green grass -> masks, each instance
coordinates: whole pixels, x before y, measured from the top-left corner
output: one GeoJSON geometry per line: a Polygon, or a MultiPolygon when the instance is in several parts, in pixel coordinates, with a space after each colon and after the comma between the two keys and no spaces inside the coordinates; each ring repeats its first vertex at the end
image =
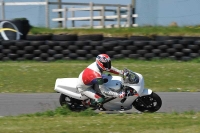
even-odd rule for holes
{"type": "MultiPolygon", "coordinates": [[[[34,92],[32,93],[39,92],[54,92],[54,85],[57,78],[63,78],[78,77],[79,73],[92,62],[91,60],[89,61],[67,61],[43,62],[24,61],[22,62],[0,62],[0,74],[1,72],[0,81],[0,93],[9,93],[34,92]]],[[[200,77],[199,73],[200,71],[200,60],[198,59],[192,61],[186,62],[173,61],[167,60],[149,61],[129,60],[113,60],[113,66],[120,69],[127,68],[139,73],[140,73],[144,76],[146,88],[150,88],[154,91],[161,92],[195,92],[200,91],[200,86],[199,81],[200,77]]]]}
{"type": "Polygon", "coordinates": [[[85,133],[95,133],[93,132],[102,133],[141,133],[139,132],[146,133],[179,133],[177,132],[186,133],[191,132],[196,133],[200,133],[200,113],[196,112],[172,113],[164,114],[166,113],[144,113],[140,114],[136,113],[130,114],[123,114],[125,113],[115,114],[94,113],[90,109],[80,113],[71,112],[65,108],[59,108],[54,111],[49,111],[41,113],[31,114],[33,115],[27,115],[12,117],[11,116],[7,117],[0,117],[0,133],[18,133],[22,132],[27,133],[80,133],[78,132],[85,133]]]}
{"type": "Polygon", "coordinates": [[[117,36],[124,37],[128,37],[134,35],[138,35],[149,36],[149,37],[157,35],[162,35],[181,36],[200,36],[200,26],[187,26],[183,27],[169,26],[165,27],[159,26],[146,26],[142,27],[124,28],[120,28],[102,29],[51,29],[39,27],[34,27],[30,30],[29,34],[67,34],[65,33],[72,34],[76,34],[80,35],[85,34],[102,34],[105,36],[112,36],[116,37],[117,36]]]}

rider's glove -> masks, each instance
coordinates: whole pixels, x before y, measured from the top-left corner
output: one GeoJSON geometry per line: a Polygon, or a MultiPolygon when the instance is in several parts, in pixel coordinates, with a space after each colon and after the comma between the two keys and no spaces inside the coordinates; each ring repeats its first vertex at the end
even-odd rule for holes
{"type": "Polygon", "coordinates": [[[120,98],[124,98],[125,96],[125,92],[121,91],[123,92],[120,92],[119,97],[120,98]]]}

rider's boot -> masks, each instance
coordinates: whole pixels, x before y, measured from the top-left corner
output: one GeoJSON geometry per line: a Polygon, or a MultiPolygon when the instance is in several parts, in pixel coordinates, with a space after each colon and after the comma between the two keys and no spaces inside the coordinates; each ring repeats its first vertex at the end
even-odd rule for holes
{"type": "Polygon", "coordinates": [[[106,100],[102,97],[101,97],[96,100],[92,99],[88,99],[83,101],[82,102],[83,105],[88,108],[88,107],[92,106],[91,107],[97,108],[101,106],[103,101],[106,100]]]}
{"type": "Polygon", "coordinates": [[[101,106],[102,106],[102,104],[105,99],[106,98],[100,97],[100,99],[99,97],[97,101],[93,99],[91,99],[91,105],[89,106],[93,107],[98,108],[101,106]]]}

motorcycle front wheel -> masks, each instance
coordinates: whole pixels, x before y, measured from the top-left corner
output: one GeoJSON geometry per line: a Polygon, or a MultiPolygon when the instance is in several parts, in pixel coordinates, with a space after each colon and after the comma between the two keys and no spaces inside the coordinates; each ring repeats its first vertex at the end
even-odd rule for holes
{"type": "Polygon", "coordinates": [[[162,105],[162,101],[160,97],[160,96],[153,92],[152,93],[151,95],[147,95],[145,96],[139,97],[134,101],[132,105],[135,106],[133,107],[139,111],[144,112],[154,112],[158,111],[161,107],[162,105]]]}

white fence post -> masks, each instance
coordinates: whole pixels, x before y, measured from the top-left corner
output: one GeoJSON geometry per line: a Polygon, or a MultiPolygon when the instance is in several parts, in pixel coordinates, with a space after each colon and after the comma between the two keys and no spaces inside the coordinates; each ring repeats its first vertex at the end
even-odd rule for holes
{"type": "Polygon", "coordinates": [[[90,10],[91,8],[90,13],[90,18],[91,16],[90,21],[90,27],[93,28],[93,4],[94,3],[90,2],[90,10]]]}
{"type": "MultiPolygon", "coordinates": [[[[75,11],[73,9],[71,12],[71,17],[74,18],[75,16],[75,11]]],[[[72,20],[72,27],[75,27],[75,22],[76,21],[72,20]]],[[[73,6],[72,8],[74,8],[73,6]]]]}
{"type": "Polygon", "coordinates": [[[131,27],[131,23],[132,15],[132,11],[131,4],[129,4],[127,8],[127,19],[128,27],[131,27]]]}
{"type": "Polygon", "coordinates": [[[46,23],[46,28],[49,28],[49,2],[50,1],[46,0],[45,9],[45,15],[46,13],[45,17],[46,15],[46,21],[45,19],[46,23]]]}
{"type": "Polygon", "coordinates": [[[2,20],[5,20],[5,14],[4,1],[2,0],[1,3],[1,16],[2,20]]]}
{"type": "Polygon", "coordinates": [[[63,28],[67,28],[67,11],[69,10],[65,7],[63,12],[64,20],[62,23],[63,23],[63,28]]]}
{"type": "Polygon", "coordinates": [[[101,23],[102,28],[105,28],[105,6],[102,6],[101,15],[102,16],[101,23]]]}
{"type": "Polygon", "coordinates": [[[121,12],[121,7],[119,5],[117,8],[117,27],[121,27],[121,15],[120,10],[121,12]]]}

